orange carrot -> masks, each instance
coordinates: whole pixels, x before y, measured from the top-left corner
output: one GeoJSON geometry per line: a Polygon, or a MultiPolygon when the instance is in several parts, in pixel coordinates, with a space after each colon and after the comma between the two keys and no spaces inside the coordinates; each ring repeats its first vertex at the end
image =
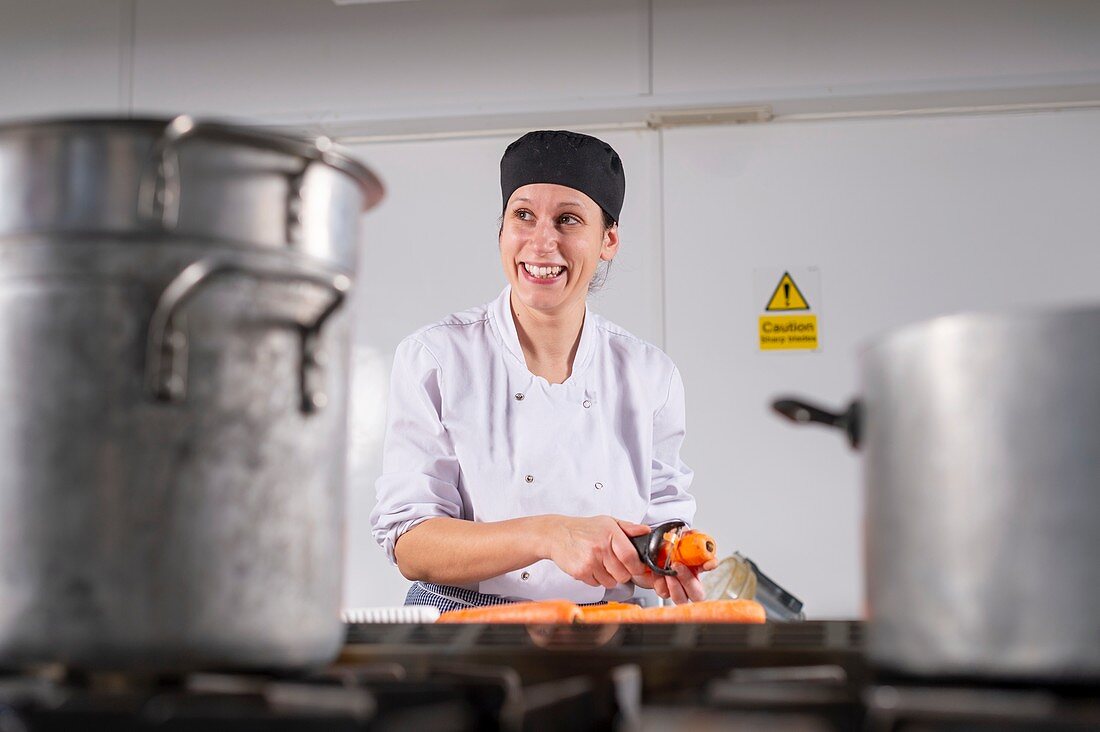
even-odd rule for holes
{"type": "Polygon", "coordinates": [[[716,543],[712,537],[704,533],[692,530],[684,532],[678,539],[675,532],[666,532],[655,562],[662,567],[666,566],[670,553],[672,562],[678,562],[690,567],[700,566],[716,557],[716,543]]]}
{"type": "Polygon", "coordinates": [[[706,534],[692,531],[684,534],[677,544],[673,555],[673,559],[691,567],[700,566],[716,557],[716,544],[711,536],[706,534]]]}
{"type": "Polygon", "coordinates": [[[436,623],[508,623],[541,624],[569,623],[578,622],[581,618],[581,610],[577,605],[566,600],[547,600],[549,601],[527,602],[469,608],[443,613],[436,623]]]}
{"type": "Polygon", "coordinates": [[[581,621],[585,623],[617,623],[634,622],[632,619],[645,611],[639,606],[627,603],[610,602],[602,605],[585,606],[581,608],[581,621]]]}
{"type": "Polygon", "coordinates": [[[616,603],[581,608],[582,622],[594,624],[645,623],[764,623],[766,618],[764,609],[758,602],[747,600],[718,600],[698,602],[675,606],[665,606],[654,608],[641,608],[632,604],[616,603]]]}
{"type": "Polygon", "coordinates": [[[644,610],[638,616],[624,622],[658,623],[765,623],[766,616],[763,606],[753,600],[713,600],[696,602],[673,606],[664,606],[644,610]]]}
{"type": "Polygon", "coordinates": [[[608,603],[604,605],[580,607],[564,599],[470,608],[443,613],[436,623],[501,623],[552,624],[581,622],[595,624],[634,623],[764,623],[766,619],[764,609],[759,603],[749,600],[718,600],[697,602],[674,606],[643,608],[627,603],[608,603]]]}

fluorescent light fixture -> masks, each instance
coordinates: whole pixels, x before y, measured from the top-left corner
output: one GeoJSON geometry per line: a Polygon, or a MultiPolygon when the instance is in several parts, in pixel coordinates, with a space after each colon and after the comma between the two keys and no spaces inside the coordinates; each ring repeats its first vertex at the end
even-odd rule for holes
{"type": "Polygon", "coordinates": [[[771,107],[767,105],[760,106],[697,108],[674,109],[655,111],[648,115],[648,124],[652,127],[674,127],[679,126],[763,122],[770,121],[773,116],[771,107]]]}
{"type": "Polygon", "coordinates": [[[414,0],[333,0],[334,5],[347,5],[370,4],[401,2],[408,2],[414,0]]]}

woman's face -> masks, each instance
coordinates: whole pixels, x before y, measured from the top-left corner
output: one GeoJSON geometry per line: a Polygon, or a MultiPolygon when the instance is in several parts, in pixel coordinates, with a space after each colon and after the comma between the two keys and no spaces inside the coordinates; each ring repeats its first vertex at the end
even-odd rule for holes
{"type": "Polygon", "coordinates": [[[562,185],[541,183],[523,186],[512,194],[505,209],[499,242],[502,264],[514,295],[526,306],[552,315],[583,306],[589,284],[601,260],[611,261],[619,247],[617,226],[604,230],[602,208],[584,193],[562,185]]]}

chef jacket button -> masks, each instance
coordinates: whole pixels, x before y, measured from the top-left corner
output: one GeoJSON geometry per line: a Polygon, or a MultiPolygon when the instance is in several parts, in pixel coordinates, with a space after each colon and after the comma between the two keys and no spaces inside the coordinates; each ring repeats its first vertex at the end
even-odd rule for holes
{"type": "Polygon", "coordinates": [[[534,480],[534,476],[529,474],[525,476],[525,481],[528,483],[532,483],[534,480]]]}
{"type": "Polygon", "coordinates": [[[529,580],[530,576],[530,572],[524,571],[521,575],[521,580],[525,581],[529,580]]]}
{"type": "Polygon", "coordinates": [[[595,482],[594,487],[598,490],[603,488],[603,486],[602,482],[595,482]]]}
{"type": "Polygon", "coordinates": [[[523,400],[525,396],[524,393],[516,393],[514,396],[515,400],[519,401],[523,400]]]}
{"type": "Polygon", "coordinates": [[[587,409],[588,407],[589,409],[591,405],[591,401],[587,399],[586,399],[582,402],[582,406],[587,409]]]}

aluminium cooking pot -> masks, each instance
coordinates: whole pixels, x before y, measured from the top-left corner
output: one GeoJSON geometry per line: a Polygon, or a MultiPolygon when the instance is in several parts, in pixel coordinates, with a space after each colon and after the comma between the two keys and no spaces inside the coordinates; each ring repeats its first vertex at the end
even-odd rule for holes
{"type": "Polygon", "coordinates": [[[0,125],[0,546],[0,666],[55,663],[78,669],[177,671],[208,667],[301,668],[328,662],[343,643],[340,611],[349,322],[343,306],[356,269],[359,212],[379,201],[383,190],[374,175],[321,140],[307,141],[181,117],[170,120],[65,120],[0,125]]]}
{"type": "Polygon", "coordinates": [[[823,423],[843,430],[864,456],[866,595],[869,624],[868,653],[878,666],[910,674],[996,677],[1010,679],[1078,680],[1100,678],[1100,307],[1035,312],[966,314],[944,317],[904,328],[872,344],[861,356],[861,397],[840,414],[792,398],[776,400],[773,408],[795,421],[823,423]]]}

